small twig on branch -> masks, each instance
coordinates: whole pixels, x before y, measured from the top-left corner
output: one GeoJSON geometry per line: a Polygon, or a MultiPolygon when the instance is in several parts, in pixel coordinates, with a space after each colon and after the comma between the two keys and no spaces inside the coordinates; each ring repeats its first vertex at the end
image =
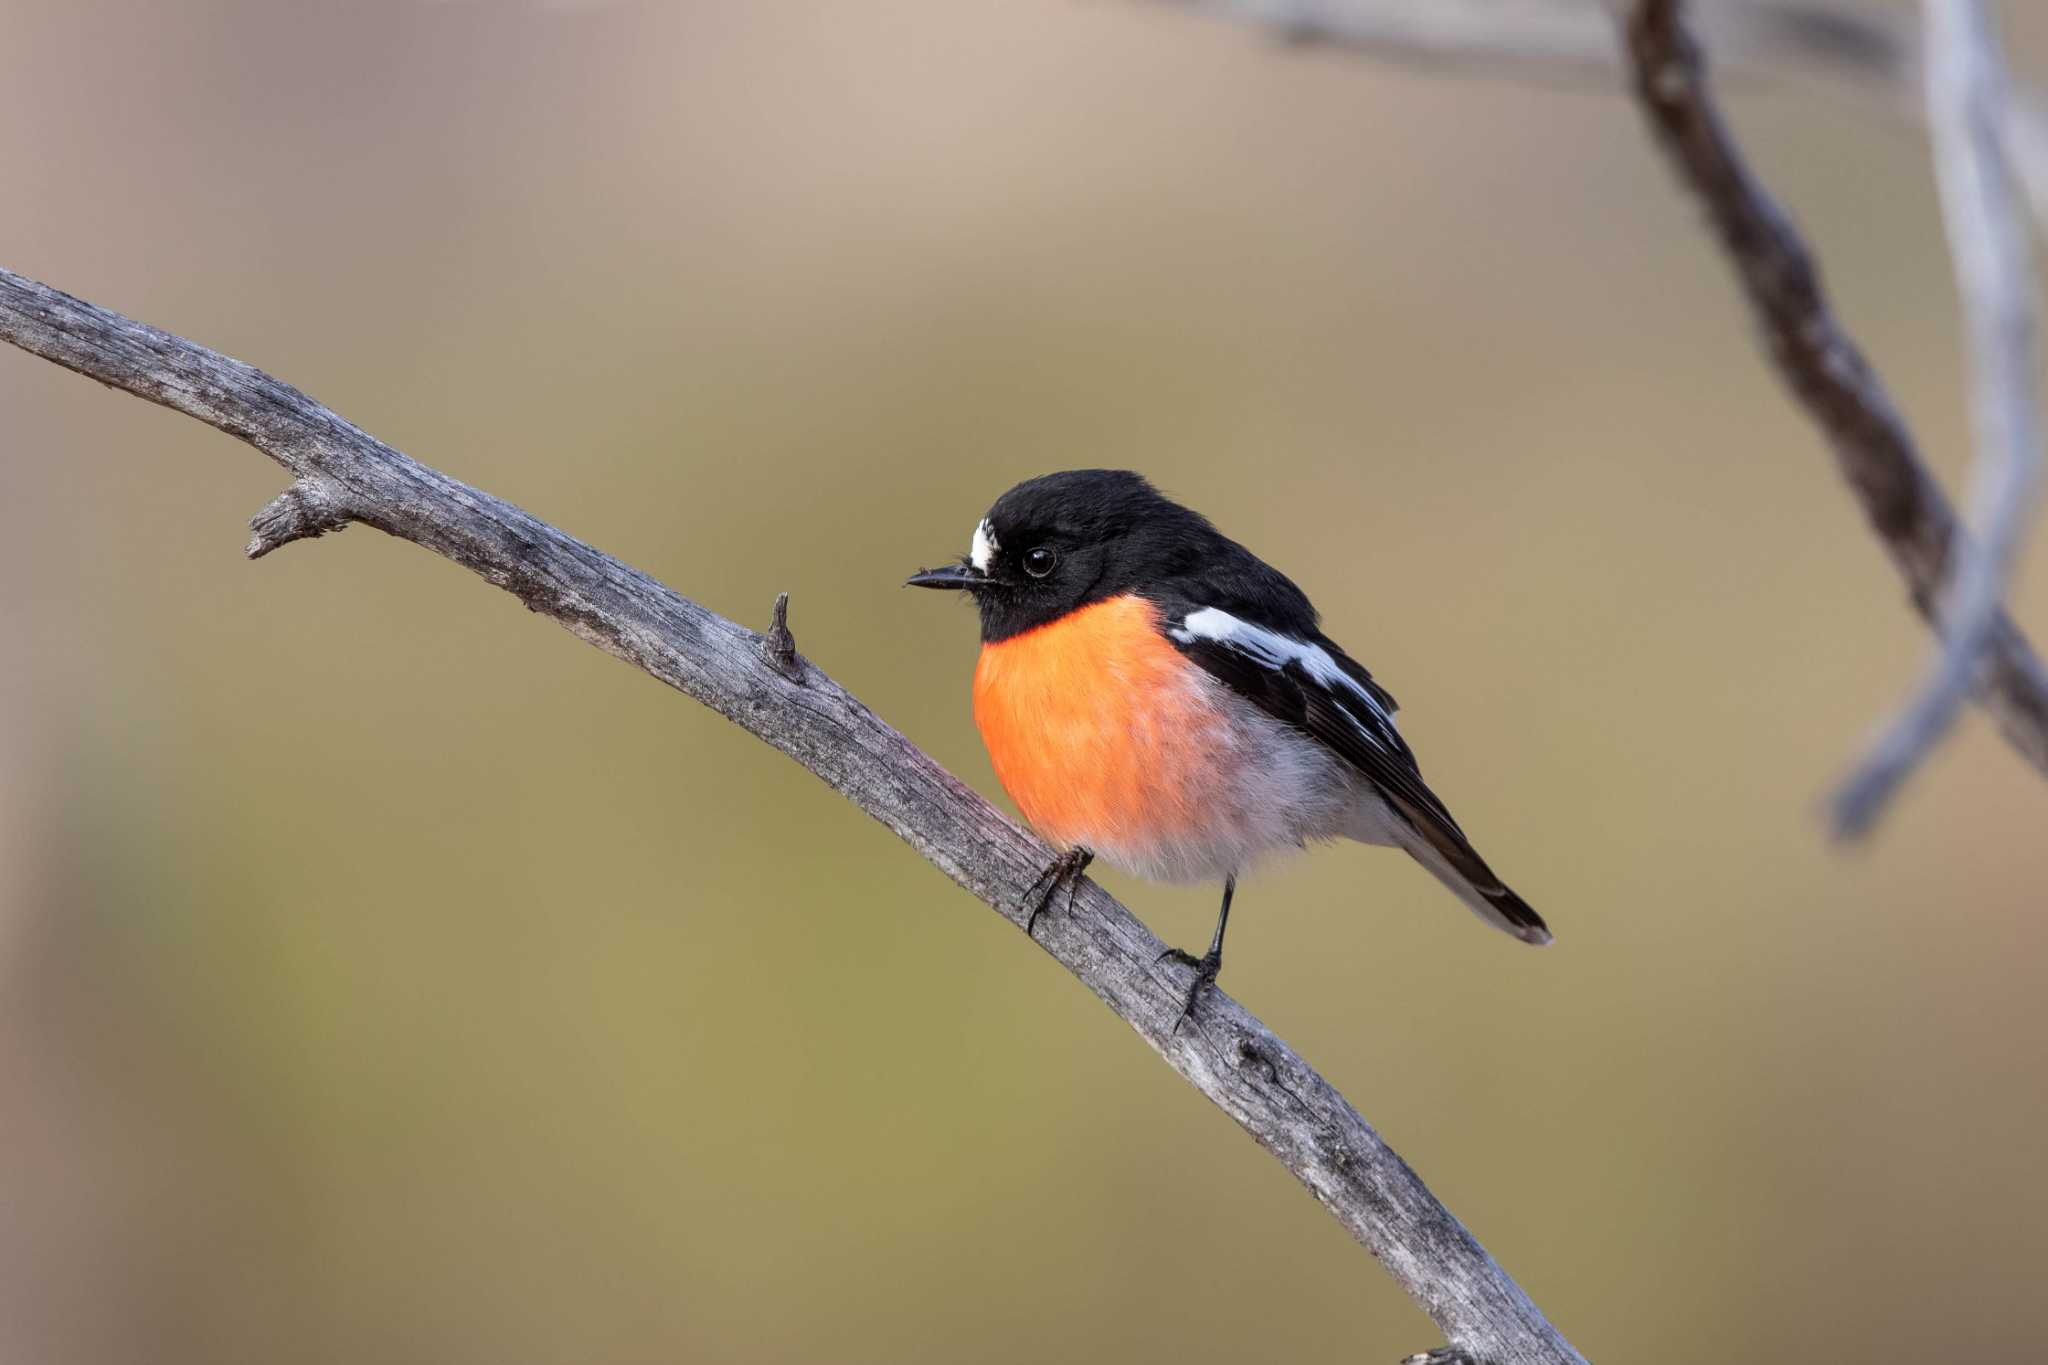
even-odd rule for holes
{"type": "Polygon", "coordinates": [[[763,639],[764,656],[776,671],[792,681],[802,681],[803,665],[787,622],[789,594],[783,591],[776,597],[772,610],[770,629],[763,639]]]}
{"type": "MultiPolygon", "coordinates": [[[[1783,379],[1826,437],[1842,473],[1909,588],[1915,607],[1940,631],[1963,536],[1954,514],[1884,386],[1827,305],[1812,255],[1781,208],[1750,172],[1713,98],[1700,50],[1684,24],[1682,0],[1640,0],[1626,24],[1637,98],[1663,151],[1703,204],[1736,272],[1783,379]]],[[[1973,688],[2012,747],[2037,768],[2048,773],[2048,673],[2023,635],[2002,611],[1996,611],[1983,650],[1985,664],[1973,688]]]]}
{"type": "Polygon", "coordinates": [[[1989,16],[1980,0],[1926,0],[1927,104],[1938,186],[1964,315],[1971,374],[1971,414],[1978,450],[1970,487],[1975,537],[1961,539],[1953,588],[1942,610],[1945,644],[1920,689],[1844,784],[1833,803],[1838,832],[1859,836],[1871,827],[1892,795],[1945,734],[1978,676],[1982,652],[1997,627],[2004,592],[2033,507],[2041,440],[2036,384],[2037,358],[2032,251],[2012,182],[2006,145],[2006,76],[1989,16]]]}
{"type": "MultiPolygon", "coordinates": [[[[413,542],[472,570],[591,643],[709,706],[793,758],[889,828],[934,865],[1022,930],[1033,907],[1026,894],[1055,855],[795,652],[782,606],[769,636],[758,636],[501,500],[409,459],[283,382],[233,359],[0,269],[0,339],[80,374],[202,420],[257,447],[294,475],[301,496],[265,511],[253,552],[353,520],[413,542]]],[[[1159,965],[1165,945],[1101,887],[1084,880],[1064,912],[1045,916],[1034,941],[1084,983],[1171,1065],[1291,1171],[1433,1319],[1451,1345],[1487,1365],[1585,1365],[1508,1275],[1332,1086],[1253,1016],[1219,990],[1206,993],[1192,1027],[1175,1031],[1189,983],[1187,967],[1159,965]]]]}
{"type": "Polygon", "coordinates": [[[250,524],[255,534],[245,550],[248,559],[259,559],[289,543],[345,529],[353,516],[328,486],[316,479],[307,478],[287,488],[253,517],[250,524]]]}

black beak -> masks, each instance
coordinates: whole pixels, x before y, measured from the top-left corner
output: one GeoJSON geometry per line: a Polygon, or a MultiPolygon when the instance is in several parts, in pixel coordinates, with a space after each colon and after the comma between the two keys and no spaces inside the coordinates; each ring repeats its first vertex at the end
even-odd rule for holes
{"type": "Polygon", "coordinates": [[[981,587],[989,581],[986,575],[969,565],[957,564],[934,569],[921,570],[906,581],[905,586],[915,586],[937,589],[971,590],[981,587]]]}

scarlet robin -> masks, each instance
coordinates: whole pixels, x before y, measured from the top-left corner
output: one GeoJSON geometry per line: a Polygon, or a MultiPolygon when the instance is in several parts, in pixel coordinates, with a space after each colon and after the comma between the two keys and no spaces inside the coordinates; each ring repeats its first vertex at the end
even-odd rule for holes
{"type": "Polygon", "coordinates": [[[1076,470],[1031,479],[1003,494],[977,525],[964,560],[910,577],[909,585],[967,591],[979,609],[982,645],[973,681],[974,715],[999,780],[1032,826],[1063,852],[1038,909],[1095,854],[1124,871],[1169,882],[1223,881],[1223,899],[1211,946],[1201,959],[1173,950],[1197,972],[1186,1003],[1217,977],[1236,879],[1262,857],[1315,840],[1341,837],[1404,849],[1484,920],[1532,945],[1553,939],[1541,918],[1490,869],[1422,778],[1415,756],[1396,728],[1394,697],[1320,629],[1317,609],[1292,581],[1131,471],[1076,470]]]}

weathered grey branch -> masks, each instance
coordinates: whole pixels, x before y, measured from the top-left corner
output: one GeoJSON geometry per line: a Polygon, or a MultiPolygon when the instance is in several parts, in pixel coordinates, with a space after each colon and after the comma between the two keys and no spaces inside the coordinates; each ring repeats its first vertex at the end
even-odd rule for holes
{"type": "MultiPolygon", "coordinates": [[[[1465,72],[1545,84],[1620,88],[1629,62],[1613,34],[1613,0],[1154,0],[1260,28],[1293,45],[1334,47],[1364,56],[1450,72],[1465,72]]],[[[1861,5],[1834,0],[1723,0],[1699,8],[1697,18],[1725,80],[1818,83],[1878,105],[1889,116],[1918,121],[1923,115],[1920,43],[1913,27],[1861,5]]],[[[2036,219],[2048,226],[2048,107],[2031,91],[2017,91],[2007,107],[2009,140],[2036,219]]]]}
{"type": "MultiPolygon", "coordinates": [[[[1626,23],[1637,100],[1669,161],[1701,200],[1738,276],[1781,377],[1826,436],[1840,469],[1907,585],[1920,613],[1940,630],[1963,532],[1883,384],[1828,307],[1812,255],[1785,214],[1749,170],[1713,98],[1700,50],[1684,24],[1682,0],[1640,0],[1626,23]]],[[[2001,610],[1992,624],[1974,691],[2013,748],[2037,768],[2048,772],[2048,674],[2024,636],[2001,610]]]]}
{"type": "MultiPolygon", "coordinates": [[[[758,636],[497,498],[422,466],[276,378],[195,344],[0,269],[0,339],[100,382],[199,419],[257,447],[294,475],[293,490],[259,514],[251,555],[355,521],[415,543],[468,568],[595,645],[710,707],[792,757],[881,822],[942,871],[1022,929],[1029,916],[1026,893],[1055,855],[795,652],[779,601],[777,632],[758,636]]],[[[1165,945],[1102,888],[1085,881],[1069,909],[1043,916],[1035,939],[1183,1075],[1280,1160],[1381,1263],[1459,1350],[1491,1365],[1582,1365],[1582,1359],[1471,1235],[1333,1087],[1255,1018],[1221,992],[1205,994],[1188,1026],[1174,1031],[1190,981],[1187,968],[1160,962],[1165,945]]]]}
{"type": "MultiPolygon", "coordinates": [[[[1615,43],[1611,0],[1163,0],[1175,6],[1262,27],[1295,44],[1328,44],[1371,57],[1547,82],[1608,83],[1625,69],[1674,165],[1702,197],[1742,279],[1781,373],[1829,438],[1840,466],[1926,618],[1950,639],[1950,553],[1960,540],[1954,514],[1876,375],[1828,309],[1810,253],[1782,211],[1749,173],[1711,97],[1697,43],[1680,23],[1677,4],[1636,8],[1626,44],[1615,43]]],[[[1921,49],[1912,32],[1886,17],[1815,0],[1726,0],[1704,8],[1722,64],[1742,78],[1825,74],[1882,99],[1894,111],[1921,118],[1921,49]]],[[[1964,643],[1989,661],[1957,683],[1987,707],[2010,744],[2034,766],[2048,772],[2048,673],[1993,596],[1989,614],[1964,643]]],[[[1836,809],[1841,828],[1861,828],[1875,813],[1878,788],[1890,790],[1947,725],[1934,684],[1874,754],[1872,775],[1852,781],[1836,809]]],[[[2036,222],[2048,228],[2048,112],[2031,92],[2017,91],[1996,106],[1997,127],[1979,131],[2001,142],[2027,192],[2036,222]]],[[[1995,565],[2009,565],[2012,549],[2001,542],[1987,547],[1995,565]]]]}
{"type": "MultiPolygon", "coordinates": [[[[1161,0],[1173,6],[1261,28],[1292,44],[1340,47],[1363,55],[1447,70],[1465,70],[1544,83],[1597,83],[1618,86],[1626,64],[1616,44],[1608,0],[1161,0]]],[[[1882,88],[1912,78],[1914,57],[1910,34],[1882,17],[1852,11],[1820,0],[1727,0],[1710,8],[1714,45],[1750,76],[1783,69],[1818,70],[1882,88]]]]}
{"type": "Polygon", "coordinates": [[[1976,538],[1962,541],[1953,589],[1943,610],[1945,643],[1919,690],[1840,789],[1834,804],[1837,829],[1848,836],[1868,831],[1892,795],[1946,733],[1979,672],[1979,659],[1998,622],[2004,592],[2033,508],[2041,439],[2036,387],[2037,355],[2032,253],[2009,169],[2006,71],[1982,0],[1926,0],[1927,102],[1938,186],[1964,312],[1972,378],[1971,412],[1978,451],[1970,488],[1976,538]]]}

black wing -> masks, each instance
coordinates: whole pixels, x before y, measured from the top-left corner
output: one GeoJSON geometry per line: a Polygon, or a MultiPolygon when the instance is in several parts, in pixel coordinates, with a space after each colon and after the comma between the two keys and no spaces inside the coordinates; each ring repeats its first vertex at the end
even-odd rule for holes
{"type": "Polygon", "coordinates": [[[1302,731],[1341,755],[1386,795],[1393,808],[1427,835],[1432,825],[1458,846],[1465,846],[1464,836],[1449,812],[1422,779],[1416,759],[1394,725],[1395,699],[1373,680],[1367,670],[1320,634],[1302,641],[1257,626],[1222,639],[1191,631],[1177,621],[1169,623],[1169,637],[1187,657],[1266,713],[1302,731]]]}
{"type": "Polygon", "coordinates": [[[1238,619],[1216,607],[1168,618],[1168,637],[1197,665],[1268,714],[1296,728],[1342,756],[1370,781],[1392,810],[1435,852],[1444,868],[1431,868],[1483,917],[1530,943],[1548,943],[1552,937],[1540,917],[1496,876],[1422,778],[1414,756],[1393,725],[1393,698],[1371,680],[1368,672],[1318,631],[1299,636],[1238,619]]]}
{"type": "Polygon", "coordinates": [[[1394,726],[1395,699],[1361,666],[1321,633],[1315,608],[1294,583],[1196,517],[1196,534],[1181,526],[1173,545],[1180,569],[1146,591],[1161,608],[1168,637],[1198,666],[1270,715],[1295,728],[1348,761],[1422,841],[1410,851],[1485,919],[1533,944],[1552,940],[1540,917],[1493,873],[1422,778],[1414,756],[1394,726]]]}

